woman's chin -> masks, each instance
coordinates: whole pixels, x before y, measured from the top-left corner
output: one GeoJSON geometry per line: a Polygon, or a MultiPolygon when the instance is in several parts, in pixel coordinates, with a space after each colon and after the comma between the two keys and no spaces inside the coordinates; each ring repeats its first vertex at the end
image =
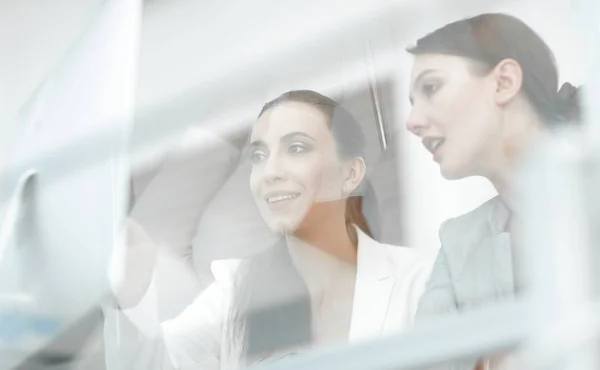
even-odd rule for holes
{"type": "Polygon", "coordinates": [[[451,171],[445,171],[442,169],[440,169],[441,174],[444,179],[449,180],[456,180],[461,178],[461,176],[460,176],[455,173],[451,171]]]}
{"type": "Polygon", "coordinates": [[[299,222],[294,222],[293,220],[279,219],[272,219],[267,222],[268,227],[271,231],[276,234],[286,235],[293,234],[297,229],[299,225],[299,222]]]}
{"type": "Polygon", "coordinates": [[[464,174],[464,170],[458,166],[454,166],[451,164],[446,163],[442,162],[441,164],[440,162],[440,172],[443,178],[447,180],[454,180],[461,179],[465,177],[467,177],[468,176],[464,174]]]}

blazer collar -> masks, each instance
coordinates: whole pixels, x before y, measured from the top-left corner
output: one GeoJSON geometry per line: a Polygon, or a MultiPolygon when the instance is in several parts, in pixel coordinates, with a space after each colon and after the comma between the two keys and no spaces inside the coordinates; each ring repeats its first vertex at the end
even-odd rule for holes
{"type": "Polygon", "coordinates": [[[371,238],[356,227],[358,238],[358,253],[357,272],[352,316],[349,336],[350,340],[360,339],[381,333],[387,314],[392,291],[395,281],[393,277],[393,267],[385,246],[371,238]]]}
{"type": "Polygon", "coordinates": [[[499,195],[492,199],[492,203],[491,211],[488,216],[488,223],[491,229],[492,236],[493,235],[499,234],[507,231],[511,213],[502,200],[499,195]]]}
{"type": "MultiPolygon", "coordinates": [[[[374,240],[354,225],[358,239],[358,250],[355,289],[354,294],[349,336],[349,340],[361,339],[373,335],[379,334],[384,326],[395,280],[394,275],[394,266],[385,245],[374,240]]],[[[320,281],[327,278],[328,272],[332,266],[332,258],[322,258],[310,259],[320,261],[318,266],[303,263],[307,253],[312,255],[324,253],[310,248],[303,248],[301,244],[299,247],[290,249],[292,259],[302,273],[303,269],[307,268],[309,290],[320,281]]]]}
{"type": "Polygon", "coordinates": [[[355,226],[358,238],[357,272],[360,277],[373,280],[377,280],[387,278],[393,276],[393,267],[385,246],[373,239],[356,226],[355,226]]]}
{"type": "Polygon", "coordinates": [[[483,244],[490,244],[483,247],[492,252],[492,264],[489,272],[493,274],[493,279],[495,287],[495,293],[497,297],[514,296],[513,261],[513,257],[510,234],[507,232],[510,219],[511,213],[499,196],[496,196],[493,201],[492,209],[488,217],[488,222],[491,233],[489,238],[483,241],[483,244]]]}

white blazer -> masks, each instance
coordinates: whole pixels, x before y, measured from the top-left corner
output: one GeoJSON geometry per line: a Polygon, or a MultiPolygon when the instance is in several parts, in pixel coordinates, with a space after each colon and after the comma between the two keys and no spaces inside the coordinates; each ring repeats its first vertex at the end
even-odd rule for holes
{"type": "MultiPolygon", "coordinates": [[[[200,370],[234,369],[239,367],[239,347],[226,339],[228,312],[233,293],[233,280],[240,260],[214,261],[212,268],[216,281],[197,297],[178,317],[160,324],[157,319],[156,302],[151,290],[136,308],[121,311],[111,308],[105,308],[105,340],[107,369],[147,370],[196,369],[200,370]]],[[[349,341],[368,339],[382,333],[406,329],[412,324],[419,300],[423,292],[435,258],[434,254],[415,249],[382,244],[359,231],[357,269],[349,336],[349,341]]]]}

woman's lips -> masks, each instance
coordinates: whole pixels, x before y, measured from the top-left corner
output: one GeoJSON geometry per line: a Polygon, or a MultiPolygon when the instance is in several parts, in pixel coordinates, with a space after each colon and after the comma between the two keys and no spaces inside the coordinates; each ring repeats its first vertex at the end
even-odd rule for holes
{"type": "Polygon", "coordinates": [[[301,193],[286,193],[288,194],[275,195],[271,195],[264,198],[266,199],[267,203],[272,204],[285,201],[290,200],[297,198],[300,194],[301,193]]]}
{"type": "Polygon", "coordinates": [[[422,140],[423,146],[431,153],[432,153],[436,162],[439,162],[441,158],[440,154],[440,150],[444,143],[445,143],[445,139],[440,137],[427,137],[422,140]]]}
{"type": "Polygon", "coordinates": [[[301,196],[301,193],[295,192],[279,192],[275,193],[270,193],[265,196],[265,201],[270,210],[281,210],[285,208],[295,201],[295,200],[301,196]]]}
{"type": "Polygon", "coordinates": [[[439,163],[441,160],[441,151],[444,143],[442,142],[436,147],[433,153],[433,157],[435,162],[439,163]]]}

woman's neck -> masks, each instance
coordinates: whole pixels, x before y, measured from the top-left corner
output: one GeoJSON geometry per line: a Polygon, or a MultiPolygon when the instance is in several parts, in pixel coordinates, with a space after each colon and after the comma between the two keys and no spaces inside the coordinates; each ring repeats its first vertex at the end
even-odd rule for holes
{"type": "Polygon", "coordinates": [[[514,191],[512,183],[510,179],[513,178],[508,174],[504,175],[506,176],[500,177],[500,176],[492,178],[488,177],[488,178],[496,190],[500,198],[511,213],[514,206],[514,191]]]}
{"type": "Polygon", "coordinates": [[[349,235],[344,217],[330,217],[322,222],[316,222],[309,225],[305,225],[297,230],[294,234],[286,237],[289,245],[300,242],[306,243],[313,247],[320,249],[324,252],[350,264],[355,265],[357,261],[357,247],[349,235]]]}
{"type": "Polygon", "coordinates": [[[511,114],[507,114],[505,118],[505,128],[499,153],[494,160],[495,164],[492,166],[492,170],[486,176],[493,185],[506,206],[512,212],[514,209],[515,203],[514,185],[517,172],[522,160],[528,149],[538,141],[545,134],[544,125],[540,118],[533,112],[520,110],[511,114]]]}

